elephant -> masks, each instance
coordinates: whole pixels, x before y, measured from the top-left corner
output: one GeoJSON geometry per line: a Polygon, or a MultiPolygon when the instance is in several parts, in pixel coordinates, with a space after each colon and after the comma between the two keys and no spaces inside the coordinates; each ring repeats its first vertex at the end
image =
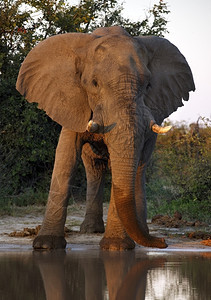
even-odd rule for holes
{"type": "Polygon", "coordinates": [[[98,28],[91,33],[72,33],[58,34],[38,43],[28,54],[21,66],[16,85],[17,90],[30,102],[38,102],[38,108],[42,109],[55,121],[60,124],[62,128],[57,147],[53,172],[46,210],[41,229],[33,242],[34,249],[52,249],[65,248],[64,228],[71,185],[73,181],[78,162],[82,158],[85,167],[87,180],[87,199],[85,219],[81,227],[82,232],[104,232],[102,205],[105,170],[109,164],[112,176],[111,194],[106,227],[104,235],[100,243],[101,249],[114,250],[125,250],[134,248],[136,243],[146,247],[167,248],[164,238],[150,235],[147,223],[147,214],[145,190],[145,173],[146,167],[155,146],[157,134],[166,132],[171,128],[161,126],[164,119],[183,105],[183,100],[189,100],[189,92],[196,90],[191,70],[185,58],[176,47],[166,39],[154,36],[141,36],[133,37],[120,26],[112,27],[98,28]]]}

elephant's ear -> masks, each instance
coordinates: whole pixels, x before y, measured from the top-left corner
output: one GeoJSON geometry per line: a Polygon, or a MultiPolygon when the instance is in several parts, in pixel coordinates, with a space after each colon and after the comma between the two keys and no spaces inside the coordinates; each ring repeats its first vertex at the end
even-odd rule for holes
{"type": "Polygon", "coordinates": [[[191,70],[185,58],[176,47],[167,40],[163,38],[155,37],[139,37],[135,39],[139,42],[141,49],[145,48],[145,51],[142,52],[145,57],[146,65],[150,72],[151,76],[144,100],[145,104],[150,108],[157,122],[161,123],[161,122],[179,107],[183,105],[182,99],[187,101],[189,98],[189,91],[194,91],[195,87],[191,70]]]}
{"type": "Polygon", "coordinates": [[[83,53],[83,47],[87,47],[88,43],[93,39],[92,35],[76,33],[71,33],[67,34],[63,34],[51,37],[41,42],[33,49],[29,53],[25,59],[20,69],[16,86],[17,90],[30,102],[37,102],[39,108],[43,109],[51,118],[63,126],[73,131],[81,132],[85,131],[88,122],[90,118],[91,112],[85,91],[82,89],[80,81],[80,71],[78,68],[81,59],[78,53],[83,53]]]}

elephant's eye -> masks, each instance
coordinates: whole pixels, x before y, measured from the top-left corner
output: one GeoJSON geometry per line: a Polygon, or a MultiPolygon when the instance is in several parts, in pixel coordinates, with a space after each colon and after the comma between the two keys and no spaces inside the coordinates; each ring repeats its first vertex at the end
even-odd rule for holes
{"type": "Polygon", "coordinates": [[[151,89],[151,83],[148,83],[147,87],[146,88],[147,91],[150,87],[151,89]]]}
{"type": "Polygon", "coordinates": [[[94,79],[93,78],[92,83],[96,88],[98,86],[98,82],[94,79]]]}

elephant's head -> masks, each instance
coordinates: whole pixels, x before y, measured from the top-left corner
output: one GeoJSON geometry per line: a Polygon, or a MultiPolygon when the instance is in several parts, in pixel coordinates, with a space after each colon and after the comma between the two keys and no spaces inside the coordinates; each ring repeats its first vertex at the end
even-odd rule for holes
{"type": "Polygon", "coordinates": [[[44,109],[51,118],[63,126],[77,132],[87,131],[104,134],[104,139],[107,145],[111,160],[113,191],[116,201],[116,205],[119,216],[129,235],[138,243],[147,244],[140,237],[141,233],[135,217],[134,200],[134,193],[135,177],[139,161],[143,160],[142,151],[145,143],[153,134],[152,129],[157,132],[166,130],[159,127],[163,120],[183,104],[181,99],[188,100],[189,92],[195,89],[191,71],[185,59],[176,47],[165,39],[157,37],[132,37],[120,27],[99,28],[91,34],[71,33],[51,37],[40,43],[29,53],[21,67],[17,83],[17,89],[30,102],[37,102],[40,108],[44,109]]]}

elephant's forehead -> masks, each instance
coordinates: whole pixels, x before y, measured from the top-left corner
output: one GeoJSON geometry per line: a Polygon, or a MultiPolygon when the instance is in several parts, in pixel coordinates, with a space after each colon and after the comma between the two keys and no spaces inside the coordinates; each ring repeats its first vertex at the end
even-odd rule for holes
{"type": "Polygon", "coordinates": [[[99,37],[95,40],[92,42],[92,46],[88,49],[87,49],[89,58],[90,57],[94,57],[96,60],[101,61],[107,57],[110,57],[113,61],[113,59],[122,60],[125,58],[134,57],[135,60],[140,59],[140,55],[139,46],[133,38],[129,36],[107,35],[105,36],[99,37]]]}
{"type": "Polygon", "coordinates": [[[96,52],[103,49],[107,51],[109,51],[109,50],[113,52],[116,51],[124,50],[124,52],[128,52],[135,48],[136,44],[135,46],[134,40],[130,37],[126,36],[110,35],[106,35],[106,36],[99,37],[93,41],[92,46],[92,50],[94,50],[96,52]],[[121,47],[123,46],[124,48],[122,49],[121,47]]]}

